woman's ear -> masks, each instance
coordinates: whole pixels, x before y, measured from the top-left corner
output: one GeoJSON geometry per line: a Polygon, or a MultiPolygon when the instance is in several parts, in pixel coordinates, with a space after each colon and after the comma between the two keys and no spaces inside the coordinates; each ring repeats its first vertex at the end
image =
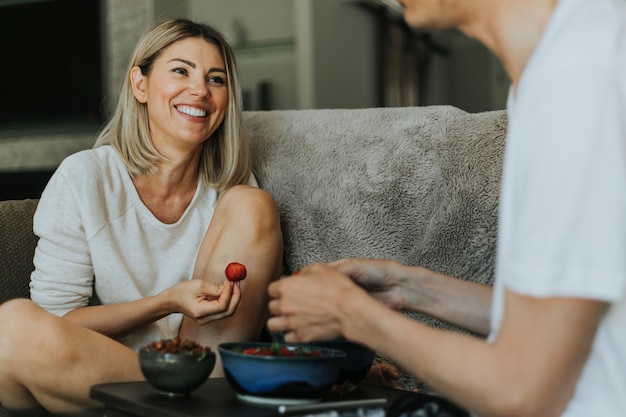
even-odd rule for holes
{"type": "Polygon", "coordinates": [[[141,103],[146,103],[147,101],[145,89],[145,78],[141,70],[138,66],[134,66],[131,70],[129,75],[130,81],[135,98],[141,103]]]}

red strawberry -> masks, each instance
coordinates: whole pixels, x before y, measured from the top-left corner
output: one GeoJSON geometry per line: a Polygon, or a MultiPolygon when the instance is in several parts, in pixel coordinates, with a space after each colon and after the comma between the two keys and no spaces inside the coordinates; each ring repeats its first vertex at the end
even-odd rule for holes
{"type": "Polygon", "coordinates": [[[242,354],[246,355],[265,356],[272,356],[271,348],[267,347],[254,347],[243,350],[242,354]]]}
{"type": "Polygon", "coordinates": [[[233,262],[228,264],[225,271],[226,278],[230,281],[238,281],[242,280],[246,277],[247,273],[246,268],[243,264],[237,262],[233,262]]]}

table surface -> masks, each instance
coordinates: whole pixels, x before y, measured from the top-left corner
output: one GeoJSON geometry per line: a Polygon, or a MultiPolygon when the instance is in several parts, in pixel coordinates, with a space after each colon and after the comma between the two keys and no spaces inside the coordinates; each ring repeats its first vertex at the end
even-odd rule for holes
{"type": "MultiPolygon", "coordinates": [[[[135,382],[100,384],[91,387],[91,397],[105,404],[106,408],[121,412],[125,415],[161,417],[262,417],[279,416],[278,406],[264,406],[248,404],[238,400],[235,392],[224,378],[211,378],[199,388],[187,396],[170,398],[158,392],[146,382],[135,382]]],[[[332,391],[321,402],[325,402],[380,398],[386,398],[388,407],[396,401],[411,399],[417,410],[422,403],[436,402],[441,409],[448,409],[454,415],[462,416],[467,414],[441,398],[423,394],[413,393],[382,386],[362,383],[355,391],[345,395],[332,391]]]]}

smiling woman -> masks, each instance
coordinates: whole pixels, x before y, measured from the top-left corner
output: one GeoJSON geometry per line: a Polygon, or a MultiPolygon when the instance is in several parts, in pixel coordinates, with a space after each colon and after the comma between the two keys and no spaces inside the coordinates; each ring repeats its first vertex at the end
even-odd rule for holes
{"type": "MultiPolygon", "coordinates": [[[[242,109],[235,61],[231,49],[220,33],[209,26],[181,18],[158,23],[142,36],[130,61],[116,110],[91,149],[72,154],[60,164],[43,192],[32,225],[38,239],[30,285],[31,300],[10,300],[0,306],[0,319],[7,342],[0,351],[0,405],[21,410],[42,406],[53,412],[70,413],[100,406],[89,398],[89,387],[95,383],[142,380],[137,350],[153,341],[178,337],[215,348],[221,342],[259,340],[267,315],[267,286],[279,276],[282,264],[282,236],[276,203],[270,195],[259,188],[251,171],[250,155],[241,125],[242,109]],[[236,259],[247,266],[247,280],[233,283],[224,276],[225,266],[236,259]],[[96,295],[102,305],[89,305],[91,296],[96,295]],[[45,347],[45,351],[24,349],[24,345],[45,347]],[[58,381],[57,375],[61,372],[72,377],[58,381]]],[[[212,376],[222,376],[222,367],[217,364],[212,376]]]]}
{"type": "Polygon", "coordinates": [[[227,73],[224,61],[217,46],[198,38],[185,38],[175,42],[151,63],[135,65],[130,71],[130,80],[135,99],[150,108],[149,123],[152,144],[159,153],[168,152],[167,142],[174,140],[188,145],[191,149],[196,148],[215,132],[224,119],[228,101],[227,73]]]}

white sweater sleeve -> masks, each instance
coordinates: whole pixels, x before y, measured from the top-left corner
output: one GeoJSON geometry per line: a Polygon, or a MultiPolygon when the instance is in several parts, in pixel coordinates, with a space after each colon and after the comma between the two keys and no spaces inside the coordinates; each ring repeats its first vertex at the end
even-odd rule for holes
{"type": "Polygon", "coordinates": [[[87,241],[77,200],[73,194],[76,189],[68,185],[61,166],[50,180],[40,199],[34,218],[34,232],[39,238],[34,257],[34,270],[31,275],[30,290],[31,299],[48,311],[61,316],[77,308],[87,305],[93,292],[94,273],[87,241]]]}

